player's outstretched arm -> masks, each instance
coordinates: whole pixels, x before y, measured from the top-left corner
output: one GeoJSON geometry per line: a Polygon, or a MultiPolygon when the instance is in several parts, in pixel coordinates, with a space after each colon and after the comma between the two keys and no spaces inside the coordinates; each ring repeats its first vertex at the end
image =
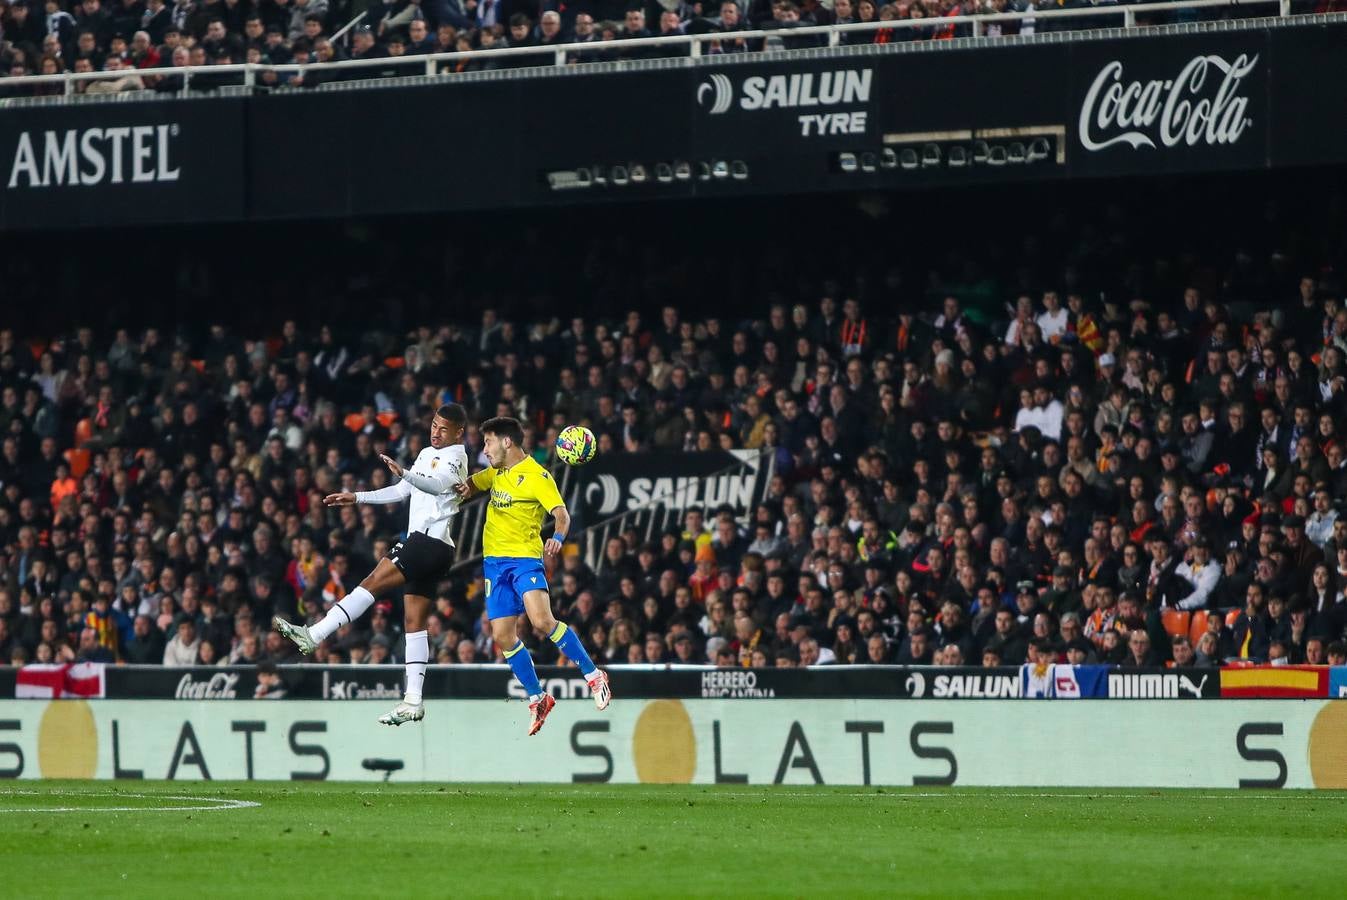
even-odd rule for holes
{"type": "Polygon", "coordinates": [[[324,499],[324,505],[332,507],[338,507],[358,504],[386,504],[398,502],[407,498],[411,492],[412,487],[404,482],[400,482],[375,491],[359,492],[340,492],[327,495],[324,499]]]}
{"type": "Polygon", "coordinates": [[[403,467],[386,455],[381,454],[380,458],[388,467],[392,473],[402,479],[401,483],[430,494],[438,495],[450,492],[461,476],[457,466],[451,464],[442,470],[430,474],[420,473],[403,467]]]}
{"type": "Polygon", "coordinates": [[[570,528],[571,523],[568,511],[564,505],[559,505],[550,510],[555,522],[554,535],[544,544],[544,553],[549,556],[554,556],[561,552],[562,547],[570,528]]]}

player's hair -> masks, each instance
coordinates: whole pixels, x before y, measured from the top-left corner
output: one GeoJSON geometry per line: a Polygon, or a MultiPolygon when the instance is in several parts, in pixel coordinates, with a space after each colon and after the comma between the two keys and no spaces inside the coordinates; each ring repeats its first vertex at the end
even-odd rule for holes
{"type": "Polygon", "coordinates": [[[508,438],[518,447],[522,448],[523,440],[523,432],[521,424],[517,419],[509,417],[496,417],[487,420],[480,425],[480,430],[483,435],[493,434],[500,438],[508,438]]]}
{"type": "Polygon", "coordinates": [[[441,405],[436,411],[435,415],[453,424],[461,427],[465,425],[467,420],[467,416],[465,408],[461,405],[456,403],[441,405]]]}

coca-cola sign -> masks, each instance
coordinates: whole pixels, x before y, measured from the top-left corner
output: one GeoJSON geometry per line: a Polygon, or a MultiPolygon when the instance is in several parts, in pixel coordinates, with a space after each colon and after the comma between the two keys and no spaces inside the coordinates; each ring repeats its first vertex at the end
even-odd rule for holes
{"type": "Polygon", "coordinates": [[[1079,140],[1086,150],[1094,152],[1122,143],[1134,148],[1214,147],[1235,145],[1251,124],[1248,91],[1241,91],[1242,83],[1256,68],[1260,56],[1242,53],[1230,60],[1218,54],[1194,55],[1174,76],[1147,80],[1130,80],[1125,77],[1123,62],[1114,59],[1103,66],[1093,80],[1080,108],[1078,128],[1079,140]]]}
{"type": "Polygon", "coordinates": [[[208,681],[198,681],[193,679],[192,672],[187,672],[180,678],[175,694],[175,699],[191,699],[195,700],[216,699],[237,699],[237,691],[236,687],[240,677],[237,673],[218,672],[211,675],[208,681]]]}

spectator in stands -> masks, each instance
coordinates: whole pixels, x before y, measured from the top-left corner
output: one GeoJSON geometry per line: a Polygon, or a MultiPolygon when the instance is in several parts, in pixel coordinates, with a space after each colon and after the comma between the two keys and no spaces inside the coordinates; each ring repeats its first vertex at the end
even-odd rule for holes
{"type": "Polygon", "coordinates": [[[180,619],[176,627],[176,633],[165,648],[162,663],[169,666],[188,666],[196,664],[201,644],[201,640],[197,634],[196,623],[191,617],[180,619]]]}

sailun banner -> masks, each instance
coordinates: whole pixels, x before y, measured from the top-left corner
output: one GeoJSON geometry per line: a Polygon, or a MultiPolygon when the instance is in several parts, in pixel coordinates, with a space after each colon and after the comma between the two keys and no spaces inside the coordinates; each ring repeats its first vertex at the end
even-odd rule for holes
{"type": "Polygon", "coordinates": [[[674,512],[681,522],[681,513],[696,506],[708,511],[727,505],[738,514],[746,513],[760,497],[766,486],[761,476],[760,455],[753,451],[714,451],[701,453],[656,452],[636,454],[604,454],[580,471],[579,485],[569,506],[576,519],[590,524],[615,515],[633,510],[655,508],[674,512]]]}

